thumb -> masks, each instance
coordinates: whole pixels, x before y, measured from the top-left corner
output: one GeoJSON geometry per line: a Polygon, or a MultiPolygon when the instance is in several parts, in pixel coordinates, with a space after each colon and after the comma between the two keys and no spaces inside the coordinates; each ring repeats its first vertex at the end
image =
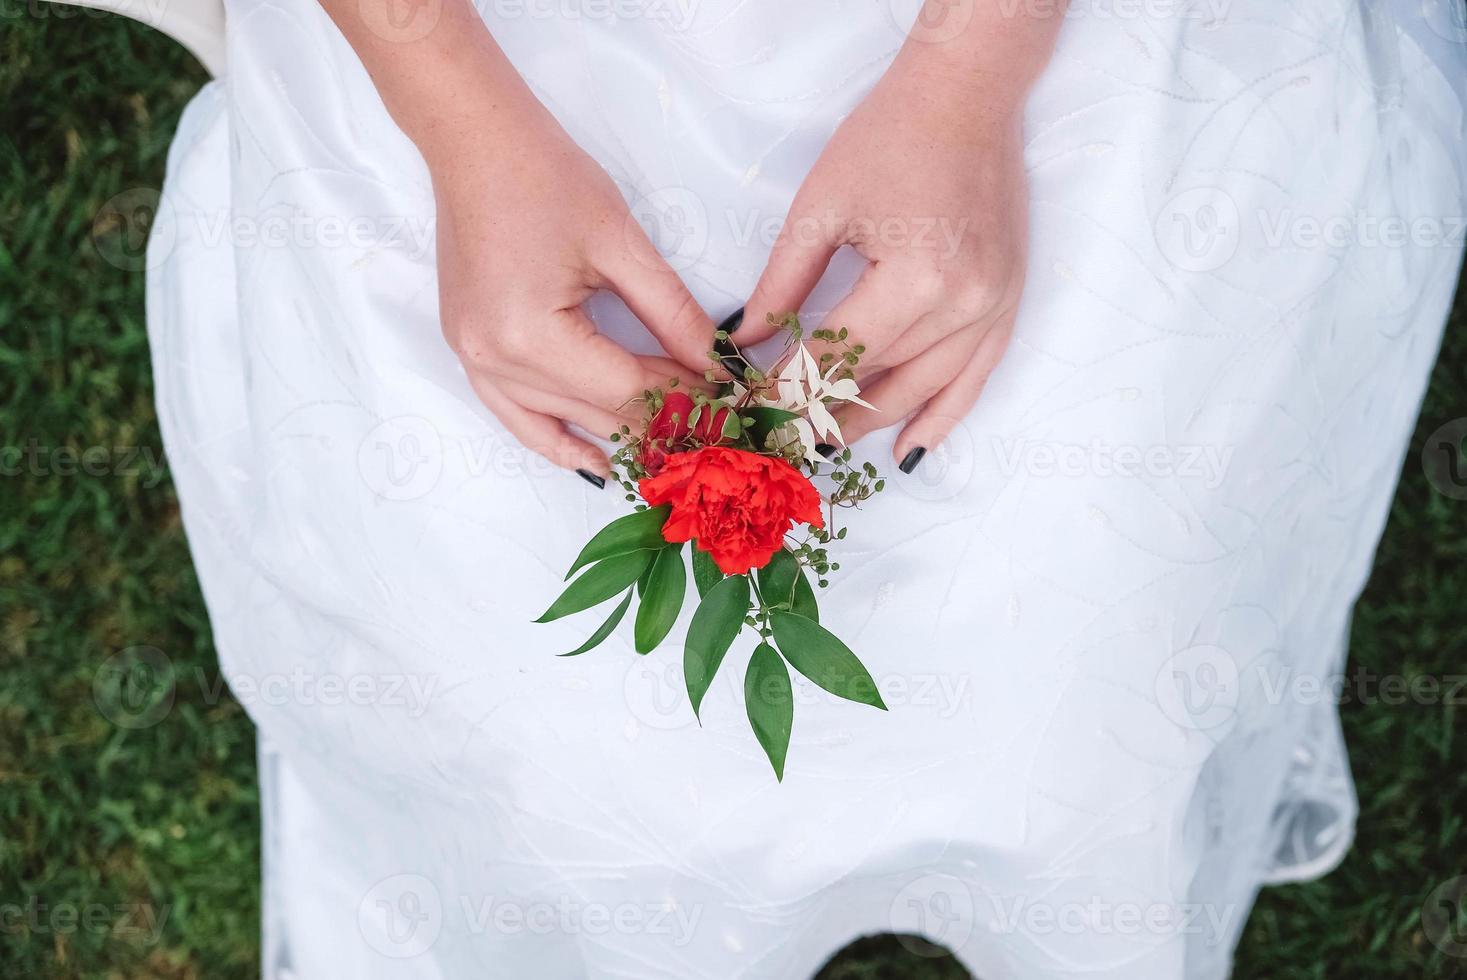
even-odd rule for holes
{"type": "Polygon", "coordinates": [[[769,322],[770,314],[779,319],[790,313],[798,313],[825,271],[841,241],[834,222],[823,223],[813,215],[802,211],[798,216],[792,211],[773,248],[766,266],[745,307],[745,316],[737,338],[740,346],[751,346],[773,335],[780,327],[769,322]]]}
{"type": "Polygon", "coordinates": [[[711,366],[709,353],[713,348],[714,324],[690,292],[678,274],[666,262],[639,227],[628,233],[627,247],[613,251],[599,264],[599,272],[605,282],[659,341],[668,355],[701,377],[711,366]]]}

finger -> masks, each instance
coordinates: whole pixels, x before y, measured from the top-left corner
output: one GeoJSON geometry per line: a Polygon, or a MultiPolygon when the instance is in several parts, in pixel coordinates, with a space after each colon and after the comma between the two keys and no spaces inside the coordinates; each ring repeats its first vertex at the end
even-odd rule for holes
{"type": "Polygon", "coordinates": [[[976,331],[964,331],[949,337],[912,360],[894,368],[861,391],[861,398],[876,407],[874,411],[857,405],[847,405],[835,412],[843,440],[848,446],[876,430],[896,425],[919,410],[957,377],[971,358],[983,339],[976,331]]]}
{"type": "Polygon", "coordinates": [[[495,383],[503,392],[530,410],[575,424],[595,436],[604,438],[618,431],[623,424],[637,425],[646,415],[645,405],[639,396],[649,388],[669,389],[675,379],[678,390],[700,391],[708,395],[715,394],[718,386],[701,378],[689,377],[690,372],[671,359],[647,356],[636,358],[644,367],[644,386],[628,393],[615,411],[512,380],[498,378],[495,383]]]}
{"type": "Polygon", "coordinates": [[[601,285],[614,291],[657,339],[668,354],[685,367],[702,375],[710,366],[709,352],[713,349],[714,323],[689,291],[680,277],[666,262],[640,228],[633,223],[625,241],[627,247],[618,248],[599,262],[597,271],[604,281],[601,285]]]}
{"type": "Polygon", "coordinates": [[[469,378],[471,385],[478,396],[504,427],[526,448],[555,464],[569,470],[583,470],[606,480],[611,474],[608,456],[592,444],[568,433],[558,421],[551,417],[525,409],[502,392],[486,378],[471,372],[469,378]]]}
{"type": "Polygon", "coordinates": [[[545,324],[540,334],[525,343],[527,349],[517,352],[510,365],[495,371],[496,377],[507,377],[543,390],[574,398],[617,414],[624,412],[628,402],[649,388],[665,386],[673,376],[686,384],[702,383],[701,376],[670,360],[639,359],[599,332],[579,307],[556,312],[545,324]]]}
{"type": "Polygon", "coordinates": [[[929,312],[916,318],[914,322],[862,355],[857,370],[858,376],[874,375],[914,360],[950,336],[975,326],[983,330],[987,325],[986,321],[954,316],[945,312],[929,312]]]}
{"type": "Polygon", "coordinates": [[[510,380],[500,379],[496,383],[497,388],[521,406],[533,412],[574,424],[595,437],[606,438],[618,431],[622,425],[637,421],[641,414],[638,406],[629,404],[627,412],[618,414],[592,404],[510,380]]]}
{"type": "Polygon", "coordinates": [[[1007,348],[1014,320],[1011,314],[1005,323],[987,331],[974,354],[956,377],[921,408],[897,438],[894,448],[894,458],[904,460],[909,453],[918,448],[925,450],[940,445],[971,412],[1007,348]]]}
{"type": "MultiPolygon", "coordinates": [[[[929,307],[927,312],[879,349],[870,352],[862,358],[861,371],[876,372],[909,361],[957,330],[974,327],[984,331],[1000,327],[1011,328],[1017,297],[1004,290],[970,288],[955,293],[938,289],[932,301],[919,305],[929,307]]],[[[919,272],[915,278],[927,281],[919,272]]]]}
{"type": "Polygon", "coordinates": [[[790,313],[798,313],[814,288],[824,274],[833,255],[843,242],[843,231],[833,217],[823,222],[812,212],[801,208],[796,200],[776,241],[760,278],[746,303],[744,320],[739,328],[738,339],[741,346],[750,346],[770,337],[781,328],[768,322],[769,316],[782,317],[790,313]]]}
{"type": "Polygon", "coordinates": [[[837,332],[845,328],[848,337],[841,342],[812,341],[807,345],[823,372],[836,363],[851,348],[859,346],[865,349],[859,354],[863,371],[879,361],[886,349],[922,316],[923,310],[914,306],[911,291],[902,272],[885,263],[870,265],[856,282],[851,291],[825,318],[819,327],[837,332]]]}
{"type": "Polygon", "coordinates": [[[643,366],[646,377],[653,380],[651,387],[668,388],[670,382],[675,379],[683,390],[698,390],[710,395],[715,394],[719,388],[720,382],[708,382],[703,374],[695,374],[671,359],[649,355],[637,357],[643,366]]]}

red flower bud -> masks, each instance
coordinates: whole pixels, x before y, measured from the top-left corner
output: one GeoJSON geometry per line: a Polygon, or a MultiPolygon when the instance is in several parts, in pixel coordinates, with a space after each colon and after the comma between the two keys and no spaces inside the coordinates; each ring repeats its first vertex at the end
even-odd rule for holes
{"type": "Polygon", "coordinates": [[[689,420],[694,407],[693,399],[684,392],[674,391],[666,396],[662,406],[649,422],[641,448],[640,461],[649,475],[656,475],[661,469],[668,455],[679,450],[686,441],[691,431],[689,420]]]}
{"type": "Polygon", "coordinates": [[[725,407],[712,410],[705,406],[704,410],[700,415],[693,434],[696,440],[704,445],[716,445],[724,441],[723,430],[727,420],[731,414],[731,410],[725,407]]]}
{"type": "Polygon", "coordinates": [[[640,453],[640,461],[650,477],[657,475],[670,455],[688,449],[695,442],[702,445],[715,445],[724,441],[723,428],[731,413],[730,409],[722,407],[715,410],[705,405],[700,412],[696,425],[690,425],[689,421],[696,407],[693,399],[683,391],[673,391],[666,395],[662,406],[649,422],[640,453]]]}

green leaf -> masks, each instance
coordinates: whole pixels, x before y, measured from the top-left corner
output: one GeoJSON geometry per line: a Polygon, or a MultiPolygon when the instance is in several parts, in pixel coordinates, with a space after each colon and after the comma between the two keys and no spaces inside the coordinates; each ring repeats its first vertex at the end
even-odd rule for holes
{"type": "Polygon", "coordinates": [[[631,586],[653,560],[656,553],[648,549],[608,558],[597,563],[574,581],[535,623],[547,623],[598,604],[631,586]]]}
{"type": "Polygon", "coordinates": [[[778,649],[796,670],[823,689],[840,697],[887,710],[868,671],[844,643],[813,620],[796,614],[775,610],[769,616],[778,649]]]}
{"type": "Polygon", "coordinates": [[[799,417],[795,412],[768,406],[759,406],[743,409],[741,413],[743,417],[751,419],[753,424],[748,431],[756,447],[762,445],[770,432],[787,422],[799,417]]]}
{"type": "Polygon", "coordinates": [[[724,417],[722,429],[722,435],[725,439],[736,440],[741,437],[743,430],[742,422],[739,415],[733,411],[729,411],[724,417]]]}
{"type": "Polygon", "coordinates": [[[700,597],[706,596],[708,590],[724,578],[722,571],[718,568],[710,554],[695,545],[692,554],[693,577],[700,597]]]}
{"type": "Polygon", "coordinates": [[[773,607],[784,608],[819,623],[818,608],[814,593],[805,574],[805,570],[793,553],[782,549],[758,572],[760,589],[765,603],[773,607]]]}
{"type": "Polygon", "coordinates": [[[702,701],[727,651],[742,628],[748,607],[750,582],[746,575],[728,576],[714,585],[702,599],[692,619],[685,644],[684,673],[690,700],[696,715],[700,710],[702,701]]]}
{"type": "Polygon", "coordinates": [[[638,653],[645,654],[656,648],[671,630],[681,609],[686,589],[686,570],[682,556],[682,544],[662,548],[650,568],[635,621],[635,647],[638,653]]]}
{"type": "Polygon", "coordinates": [[[789,608],[792,600],[795,581],[799,574],[799,563],[792,553],[786,549],[780,548],[762,568],[758,569],[758,582],[763,600],[767,605],[789,608]]]}
{"type": "Polygon", "coordinates": [[[622,601],[608,618],[584,644],[571,652],[559,655],[566,657],[579,655],[596,647],[610,635],[623,619],[631,603],[633,591],[628,589],[622,601]]]}
{"type": "Polygon", "coordinates": [[[804,568],[800,568],[794,587],[793,612],[818,623],[819,619],[818,606],[815,594],[809,582],[804,568]]]}
{"type": "Polygon", "coordinates": [[[585,546],[566,576],[567,581],[581,568],[596,561],[641,550],[658,549],[668,544],[662,536],[662,527],[670,513],[670,504],[657,507],[627,515],[610,523],[595,535],[585,546]]]}
{"type": "Polygon", "coordinates": [[[752,729],[774,768],[777,780],[782,781],[793,717],[793,696],[789,673],[782,658],[774,648],[765,641],[756,648],[749,663],[745,679],[745,699],[747,713],[752,729]]]}
{"type": "Polygon", "coordinates": [[[648,582],[656,565],[656,560],[654,556],[654,559],[647,567],[637,579],[635,592],[638,597],[645,597],[648,582]]]}

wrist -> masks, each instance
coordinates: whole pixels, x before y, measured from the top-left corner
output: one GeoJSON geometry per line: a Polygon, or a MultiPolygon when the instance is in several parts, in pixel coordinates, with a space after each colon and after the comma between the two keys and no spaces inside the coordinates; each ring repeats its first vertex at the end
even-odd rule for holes
{"type": "Polygon", "coordinates": [[[489,164],[535,141],[534,134],[555,121],[526,88],[520,84],[521,91],[475,92],[416,109],[400,118],[392,113],[403,131],[413,141],[432,173],[475,165],[489,164]]]}
{"type": "Polygon", "coordinates": [[[1029,93],[1049,61],[1065,11],[1063,0],[1039,11],[1014,8],[1003,0],[927,0],[914,22],[892,68],[893,74],[904,75],[947,98],[961,99],[995,118],[1020,116],[1029,93]]]}
{"type": "Polygon", "coordinates": [[[452,161],[462,162],[469,143],[492,150],[510,146],[551,118],[536,97],[486,34],[484,45],[444,54],[427,73],[394,79],[394,85],[378,87],[390,114],[432,168],[452,161]]]}
{"type": "Polygon", "coordinates": [[[496,134],[512,140],[516,130],[541,124],[548,115],[493,38],[469,0],[444,0],[433,27],[422,34],[396,38],[373,25],[383,17],[376,7],[390,0],[322,0],[367,70],[388,113],[430,164],[463,156],[463,143],[467,137],[497,145],[496,134]]]}
{"type": "Polygon", "coordinates": [[[1016,130],[1021,125],[1028,88],[1015,86],[1012,78],[981,71],[970,65],[954,66],[941,59],[933,59],[918,51],[912,56],[899,56],[880,83],[885,101],[898,106],[911,124],[947,139],[991,141],[998,134],[1016,130]]]}

